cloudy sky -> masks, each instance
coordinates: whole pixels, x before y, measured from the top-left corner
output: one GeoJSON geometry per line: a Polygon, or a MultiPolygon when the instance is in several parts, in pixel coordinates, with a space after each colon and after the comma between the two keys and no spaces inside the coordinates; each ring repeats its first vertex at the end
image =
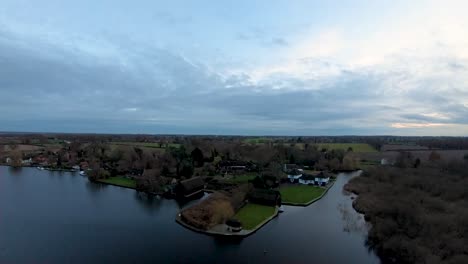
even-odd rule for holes
{"type": "Polygon", "coordinates": [[[368,135],[383,134],[406,135],[468,135],[468,1],[373,1],[342,0],[332,1],[291,0],[279,1],[221,1],[89,0],[75,1],[53,0],[0,0],[0,131],[139,133],[230,134],[255,135],[368,135]]]}

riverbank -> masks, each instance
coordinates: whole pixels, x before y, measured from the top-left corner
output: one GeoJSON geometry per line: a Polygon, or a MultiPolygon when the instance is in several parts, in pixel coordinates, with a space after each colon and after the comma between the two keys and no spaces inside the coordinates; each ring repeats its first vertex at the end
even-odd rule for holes
{"type": "Polygon", "coordinates": [[[279,208],[275,207],[272,215],[265,219],[261,222],[251,229],[243,229],[238,232],[229,232],[226,224],[220,224],[215,226],[208,230],[200,229],[188,224],[183,221],[180,212],[176,215],[176,222],[185,227],[191,230],[199,233],[208,235],[212,236],[233,237],[237,237],[241,238],[246,237],[251,235],[257,231],[273,219],[279,215],[279,208]]]}
{"type": "Polygon", "coordinates": [[[136,181],[132,179],[124,178],[126,177],[117,176],[115,177],[111,177],[107,179],[100,179],[96,180],[96,182],[104,184],[112,185],[127,188],[132,189],[136,189],[136,181]]]}

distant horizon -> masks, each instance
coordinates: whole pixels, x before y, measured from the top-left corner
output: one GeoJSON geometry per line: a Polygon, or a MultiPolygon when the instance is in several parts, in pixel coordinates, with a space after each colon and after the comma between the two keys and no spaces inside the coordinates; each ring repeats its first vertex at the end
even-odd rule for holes
{"type": "Polygon", "coordinates": [[[20,135],[31,134],[41,134],[74,135],[102,135],[143,136],[203,136],[240,137],[281,137],[343,137],[416,137],[439,138],[468,138],[468,136],[443,136],[445,135],[434,136],[416,135],[418,136],[395,135],[376,134],[360,135],[345,134],[339,135],[279,135],[257,134],[259,135],[247,134],[198,134],[176,133],[159,133],[155,134],[149,133],[117,133],[119,132],[111,133],[87,132],[51,132],[29,131],[0,131],[0,134],[16,134],[20,135]]]}

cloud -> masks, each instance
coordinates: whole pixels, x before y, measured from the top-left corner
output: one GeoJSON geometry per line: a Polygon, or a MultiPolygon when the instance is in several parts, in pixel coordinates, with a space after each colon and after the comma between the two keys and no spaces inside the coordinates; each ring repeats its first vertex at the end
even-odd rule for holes
{"type": "Polygon", "coordinates": [[[446,126],[444,127],[450,126],[449,124],[433,123],[395,123],[391,124],[391,127],[396,128],[401,128],[405,129],[412,128],[426,128],[435,127],[446,126]]]}
{"type": "Polygon", "coordinates": [[[272,38],[271,43],[271,44],[281,46],[288,46],[288,42],[283,38],[279,37],[274,37],[276,38],[272,38]]]}
{"type": "MultiPolygon", "coordinates": [[[[4,130],[88,132],[241,134],[303,135],[334,134],[385,134],[466,135],[468,131],[468,55],[466,51],[466,29],[462,26],[465,21],[448,28],[453,19],[442,16],[438,23],[429,22],[427,30],[420,24],[403,19],[409,25],[381,25],[379,30],[363,38],[351,35],[341,27],[311,29],[292,36],[276,31],[253,29],[237,35],[239,51],[253,43],[268,55],[266,59],[252,51],[239,66],[215,67],[229,61],[235,52],[208,53],[206,61],[177,47],[154,45],[150,42],[131,40],[121,36],[75,34],[35,29],[31,32],[12,23],[9,30],[0,30],[0,111],[7,113],[0,118],[4,130]]],[[[184,16],[157,14],[162,24],[184,24],[184,16]]],[[[227,44],[225,51],[232,47],[227,44]]]]}

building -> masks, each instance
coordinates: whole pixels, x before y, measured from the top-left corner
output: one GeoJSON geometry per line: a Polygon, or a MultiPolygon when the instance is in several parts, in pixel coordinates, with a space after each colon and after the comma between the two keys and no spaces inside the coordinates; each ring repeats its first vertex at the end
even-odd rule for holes
{"type": "Polygon", "coordinates": [[[88,162],[84,161],[81,161],[79,165],[81,170],[84,171],[89,169],[89,165],[88,162]]]}
{"type": "Polygon", "coordinates": [[[324,173],[325,172],[320,172],[319,174],[315,175],[315,184],[317,185],[324,186],[328,184],[330,180],[330,176],[324,173]]]}
{"type": "Polygon", "coordinates": [[[299,169],[293,168],[295,169],[290,170],[287,172],[287,176],[290,182],[293,183],[297,183],[302,176],[303,175],[303,171],[299,169]]]}
{"type": "Polygon", "coordinates": [[[218,167],[221,172],[236,172],[251,171],[255,169],[255,165],[252,163],[243,161],[235,160],[225,160],[219,162],[218,167]]]}
{"type": "Polygon", "coordinates": [[[232,232],[240,232],[242,230],[242,226],[241,222],[235,219],[230,219],[226,221],[227,231],[232,232]]]}
{"type": "Polygon", "coordinates": [[[33,164],[39,165],[41,166],[45,166],[49,165],[49,164],[48,160],[49,161],[47,157],[41,154],[41,155],[36,156],[33,160],[33,164]]]}
{"type": "Polygon", "coordinates": [[[30,159],[22,160],[22,165],[24,166],[28,166],[32,164],[33,160],[32,158],[28,158],[30,159]]]}
{"type": "Polygon", "coordinates": [[[181,181],[176,185],[175,190],[177,196],[181,197],[188,198],[199,193],[203,192],[205,187],[205,183],[201,177],[194,177],[189,179],[181,181]]]}
{"type": "Polygon", "coordinates": [[[298,180],[299,184],[308,185],[314,185],[315,183],[316,176],[308,174],[303,174],[298,180]]]}
{"type": "Polygon", "coordinates": [[[284,164],[283,166],[283,170],[286,174],[287,173],[292,170],[295,169],[299,169],[299,166],[295,164],[284,164]]]}

